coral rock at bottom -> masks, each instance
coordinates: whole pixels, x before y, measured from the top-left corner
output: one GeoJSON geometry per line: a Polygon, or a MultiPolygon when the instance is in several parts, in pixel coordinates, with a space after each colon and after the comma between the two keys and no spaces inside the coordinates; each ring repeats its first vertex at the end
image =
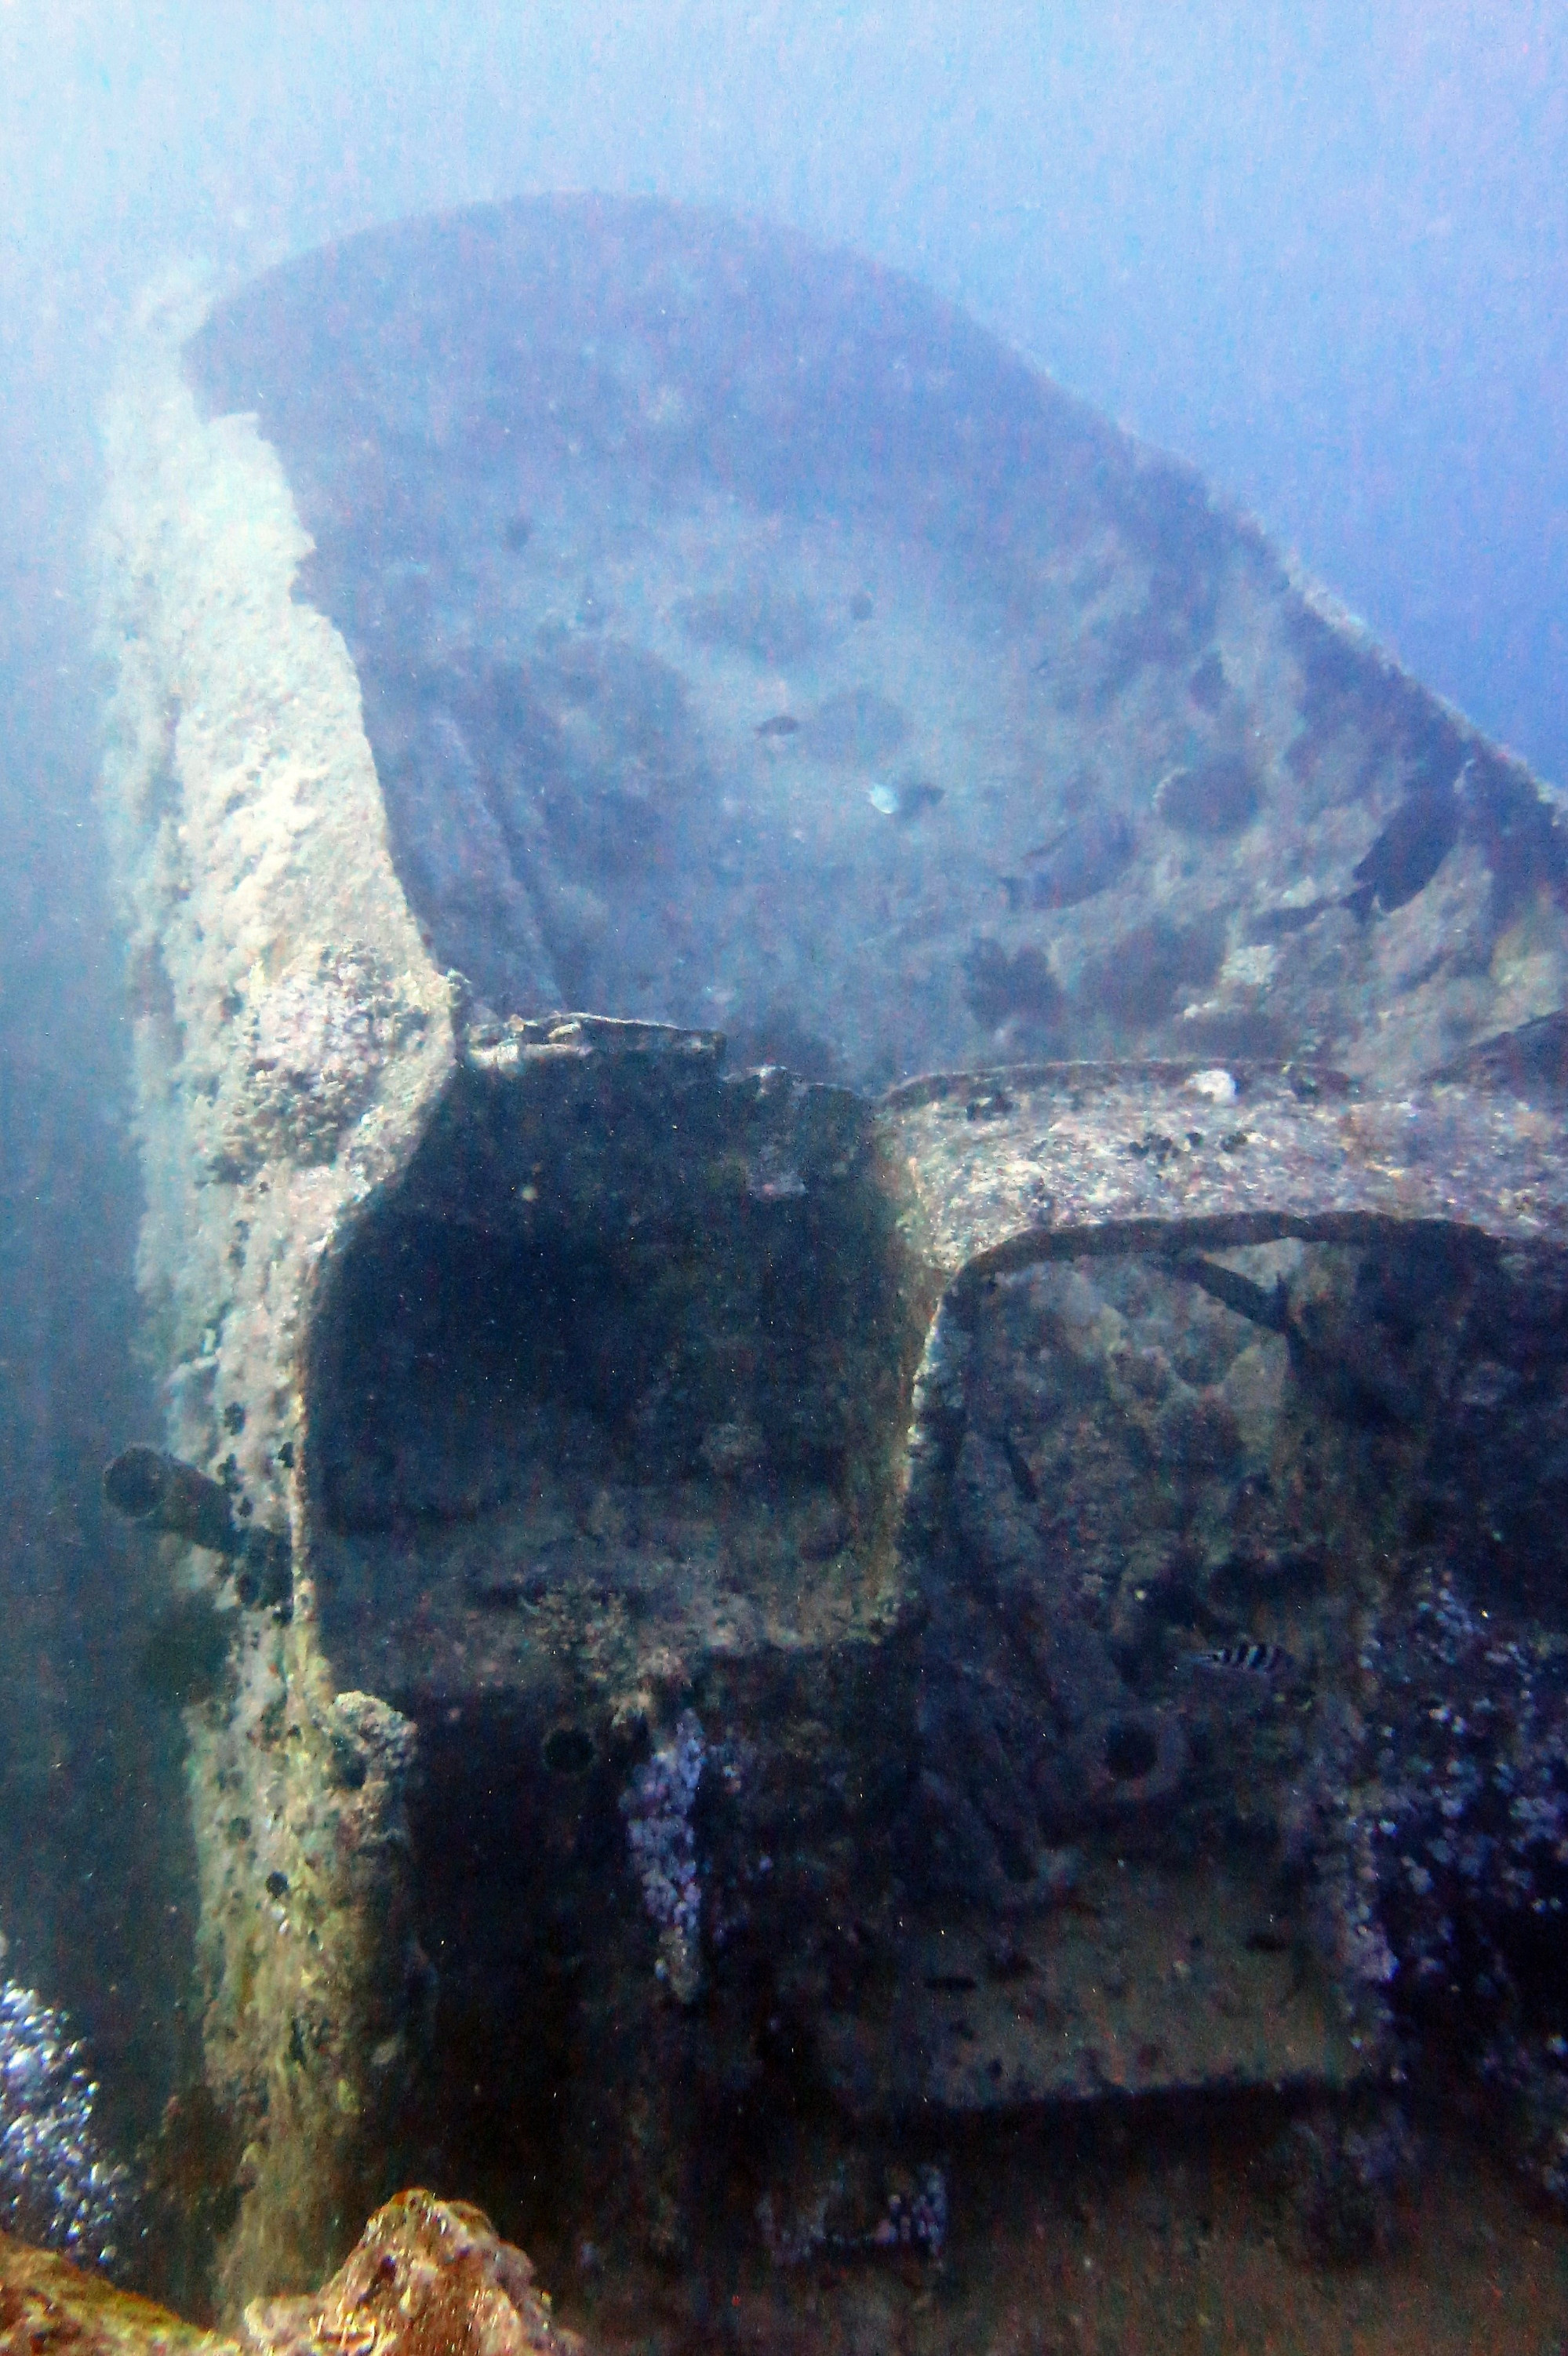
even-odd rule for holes
{"type": "Polygon", "coordinates": [[[550,2319],[548,2296],[533,2289],[533,2265],[521,2251],[499,2238],[481,2210],[412,2189],[376,2211],[343,2267],[315,2295],[257,2299],[248,2307],[237,2343],[190,2325],[150,2301],[123,2292],[54,2254],[0,2234],[0,2356],[583,2356],[581,2340],[550,2319]]]}
{"type": "Polygon", "coordinates": [[[153,2302],[123,2291],[58,2255],[0,2233],[0,2356],[32,2356],[46,2350],[58,2356],[238,2356],[232,2342],[187,2324],[153,2302]]]}
{"type": "Polygon", "coordinates": [[[522,2251],[500,2239],[482,2211],[465,2203],[443,2201],[414,2189],[400,2194],[374,2214],[345,2265],[316,2295],[253,2300],[246,2309],[241,2337],[252,2356],[581,2356],[583,2342],[551,2321],[547,2296],[533,2289],[533,2267],[522,2251]]]}

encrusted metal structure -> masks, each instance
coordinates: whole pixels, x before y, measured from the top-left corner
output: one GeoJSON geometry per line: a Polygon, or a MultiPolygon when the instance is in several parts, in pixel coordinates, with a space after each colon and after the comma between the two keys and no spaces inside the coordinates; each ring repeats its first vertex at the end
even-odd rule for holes
{"type": "MultiPolygon", "coordinates": [[[[104,785],[129,929],[147,1205],[140,1263],[175,1455],[218,1483],[293,1589],[235,1591],[240,1553],[164,1543],[229,1616],[229,1681],[190,1712],[208,2090],[233,2138],[219,2276],[228,2302],[315,2281],[410,2150],[453,2154],[509,2227],[547,2148],[553,2200],[667,2254],[700,2231],[719,2144],[755,2119],[716,2172],[764,2201],[781,2246],[807,2245],[841,2147],[911,2150],[956,2115],[1115,2093],[1346,2083],[1375,2068],[1403,1967],[1382,1664],[1435,1595],[1464,1592],[1550,1649],[1568,1408],[1564,1099],[1568,839],[1555,797],[1392,666],[1184,470],[1117,435],[913,286],[775,234],[654,205],[536,201],[378,233],[285,268],[193,321],[155,311],[128,358],[111,421],[104,635],[117,667],[104,785]]],[[[837,2238],[875,2243],[876,2197],[837,2238]]]]}

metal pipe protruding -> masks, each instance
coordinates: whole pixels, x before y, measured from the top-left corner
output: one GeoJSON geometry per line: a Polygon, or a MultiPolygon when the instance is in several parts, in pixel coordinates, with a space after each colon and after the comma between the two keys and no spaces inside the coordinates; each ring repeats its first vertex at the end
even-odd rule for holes
{"type": "Polygon", "coordinates": [[[229,1495],[219,1484],[182,1459],[144,1444],[133,1444],[114,1458],[105,1469],[102,1486],[109,1504],[126,1519],[227,1556],[240,1551],[243,1537],[233,1519],[229,1495]]]}

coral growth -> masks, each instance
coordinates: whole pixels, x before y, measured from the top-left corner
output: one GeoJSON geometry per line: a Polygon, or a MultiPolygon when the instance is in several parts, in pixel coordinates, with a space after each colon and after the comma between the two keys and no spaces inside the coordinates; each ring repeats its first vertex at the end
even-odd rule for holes
{"type": "Polygon", "coordinates": [[[219,1171],[225,1177],[243,1180],[267,1161],[282,1155],[308,1163],[331,1160],[342,1132],[361,1116],[373,1097],[384,1065],[423,1023],[419,1012],[402,1003],[378,959],[368,950],[321,951],[313,967],[302,964],[253,996],[240,1016],[247,1053],[227,1071],[219,1108],[219,1171]]]}
{"type": "Polygon", "coordinates": [[[645,1911],[661,1930],[658,1973],[681,2002],[690,2002],[700,1985],[701,1889],[691,1815],[708,1755],[703,1730],[694,1713],[688,1710],[678,1719],[672,1740],[641,1766],[621,1802],[633,1863],[640,1883],[645,1911]]]}
{"type": "Polygon", "coordinates": [[[244,2313],[243,2344],[251,2356],[317,2356],[326,2349],[365,2356],[409,2356],[438,2349],[455,2356],[580,2356],[583,2342],[553,2319],[549,2297],[534,2288],[534,2270],[524,2252],[499,2238],[485,2213],[464,2202],[439,2201],[427,2192],[411,2189],[400,2194],[373,2215],[343,2267],[314,2296],[259,2298],[244,2313]]]}
{"type": "Polygon", "coordinates": [[[1391,1989],[1396,2015],[1428,2052],[1451,2051],[1502,2096],[1516,2116],[1515,2147],[1543,2190],[1568,2197],[1568,2010],[1561,1974],[1563,1927],[1568,1902],[1568,1657],[1560,1638],[1496,1608],[1477,1609],[1450,1573],[1421,1580],[1403,1616],[1382,1629],[1375,1777],[1365,1788],[1358,1832],[1374,1873],[1379,1921],[1396,1966],[1391,1989]]]}
{"type": "Polygon", "coordinates": [[[772,2191],[762,2195],[755,2217],[772,2264],[782,2268],[796,2267],[818,2258],[912,2252],[936,2264],[943,2258],[948,2233],[949,2202],[946,2175],[941,2167],[928,2164],[915,2171],[895,2167],[885,2171],[880,2214],[852,2181],[852,2173],[840,2163],[804,2202],[784,2215],[772,2191]]]}

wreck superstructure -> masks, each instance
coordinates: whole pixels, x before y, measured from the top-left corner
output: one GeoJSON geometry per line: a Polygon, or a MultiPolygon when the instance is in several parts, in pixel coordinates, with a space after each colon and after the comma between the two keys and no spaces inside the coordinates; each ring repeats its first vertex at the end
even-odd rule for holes
{"type": "MultiPolygon", "coordinates": [[[[140,1275],[170,1401],[164,1441],[289,1554],[289,1598],[237,1599],[225,1690],[190,1711],[208,2086],[234,2145],[219,2270],[228,2300],[311,2282],[352,2238],[400,2152],[460,2151],[503,2217],[547,2149],[556,2200],[668,2255],[699,2230],[721,2118],[763,2117],[784,2072],[818,2106],[734,2164],[786,2242],[844,2147],[923,2149],[937,2121],[1115,2092],[1349,2083],[1376,2069],[1402,1968],[1401,1859],[1403,1757],[1381,1685],[1450,1593],[1557,1657],[1555,1457],[1568,1443],[1563,1132],[1568,834],[1552,795],[1392,665],[1185,470],[1129,443],[910,284],[779,235],[656,205],[539,199],[375,233],[278,271],[193,323],[155,316],[127,363],[111,428],[104,628],[117,667],[104,793],[129,929],[146,1208],[140,1275]]],[[[1525,1997],[1496,2021],[1552,2138],[1546,2024],[1525,1997]]],[[[1519,1908],[1555,1904],[1548,1827],[1512,1861],[1519,1908]]],[[[1523,1987],[1540,1959],[1492,1891],[1486,1923],[1523,1987]]],[[[1531,1720],[1544,1806],[1555,1727],[1531,1720]]],[[[1490,1752],[1446,1823],[1486,1803],[1490,1752]]]]}

